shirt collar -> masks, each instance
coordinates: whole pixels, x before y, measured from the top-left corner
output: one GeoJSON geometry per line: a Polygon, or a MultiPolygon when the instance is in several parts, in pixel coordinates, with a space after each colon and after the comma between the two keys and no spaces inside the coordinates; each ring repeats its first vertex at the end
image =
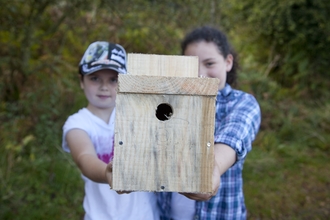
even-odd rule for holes
{"type": "Polygon", "coordinates": [[[218,95],[224,96],[225,97],[229,95],[231,93],[232,89],[230,85],[226,83],[224,88],[223,89],[218,91],[218,95]]]}

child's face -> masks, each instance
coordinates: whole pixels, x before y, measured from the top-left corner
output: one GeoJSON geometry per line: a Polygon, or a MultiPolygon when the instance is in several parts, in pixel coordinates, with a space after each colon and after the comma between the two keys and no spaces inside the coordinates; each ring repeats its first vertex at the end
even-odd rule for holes
{"type": "Polygon", "coordinates": [[[81,88],[83,89],[86,97],[89,103],[88,107],[93,113],[93,110],[112,110],[115,106],[115,102],[117,91],[116,93],[118,78],[118,74],[115,70],[100,70],[91,74],[84,76],[80,83],[81,88]]]}
{"type": "Polygon", "coordinates": [[[233,57],[230,53],[225,59],[219,51],[215,43],[203,41],[198,41],[200,42],[195,42],[188,45],[184,51],[184,55],[195,56],[199,56],[199,77],[205,77],[216,78],[220,79],[219,89],[223,89],[225,85],[227,76],[227,72],[231,70],[233,63],[233,57]]]}

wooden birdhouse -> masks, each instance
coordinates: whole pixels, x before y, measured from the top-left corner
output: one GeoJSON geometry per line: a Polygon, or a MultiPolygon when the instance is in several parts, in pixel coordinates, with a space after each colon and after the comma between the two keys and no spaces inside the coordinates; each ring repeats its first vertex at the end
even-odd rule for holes
{"type": "Polygon", "coordinates": [[[128,54],[128,74],[119,74],[118,92],[116,102],[115,142],[113,166],[113,190],[142,191],[164,191],[202,193],[212,193],[212,175],[214,164],[214,132],[215,110],[215,99],[218,89],[219,79],[198,78],[198,57],[134,54],[128,54]]]}

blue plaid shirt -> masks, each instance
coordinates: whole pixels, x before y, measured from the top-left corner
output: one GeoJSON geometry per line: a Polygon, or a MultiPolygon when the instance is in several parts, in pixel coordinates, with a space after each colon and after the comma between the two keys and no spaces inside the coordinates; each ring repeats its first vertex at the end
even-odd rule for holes
{"type": "MultiPolygon", "coordinates": [[[[259,105],[255,98],[251,95],[242,91],[232,89],[230,85],[226,84],[225,88],[218,91],[216,99],[215,134],[215,143],[222,143],[231,147],[236,151],[237,157],[236,163],[224,173],[221,177],[220,187],[216,195],[207,201],[197,201],[195,208],[196,210],[194,219],[203,220],[232,220],[236,219],[241,220],[246,219],[246,209],[244,201],[242,171],[245,158],[247,154],[252,148],[252,143],[258,132],[261,120],[261,114],[259,105]]],[[[158,202],[162,220],[170,220],[171,200],[172,193],[168,192],[158,193],[158,202]]]]}

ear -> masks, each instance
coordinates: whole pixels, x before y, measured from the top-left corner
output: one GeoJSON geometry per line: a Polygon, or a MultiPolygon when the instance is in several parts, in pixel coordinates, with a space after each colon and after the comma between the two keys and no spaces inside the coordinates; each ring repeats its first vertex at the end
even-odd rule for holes
{"type": "Polygon", "coordinates": [[[79,76],[80,85],[81,89],[84,89],[84,84],[83,83],[84,79],[84,75],[83,77],[80,73],[79,76]]]}
{"type": "Polygon", "coordinates": [[[228,54],[225,60],[226,64],[226,72],[232,71],[231,70],[233,66],[233,63],[234,59],[232,54],[228,54]]]}

